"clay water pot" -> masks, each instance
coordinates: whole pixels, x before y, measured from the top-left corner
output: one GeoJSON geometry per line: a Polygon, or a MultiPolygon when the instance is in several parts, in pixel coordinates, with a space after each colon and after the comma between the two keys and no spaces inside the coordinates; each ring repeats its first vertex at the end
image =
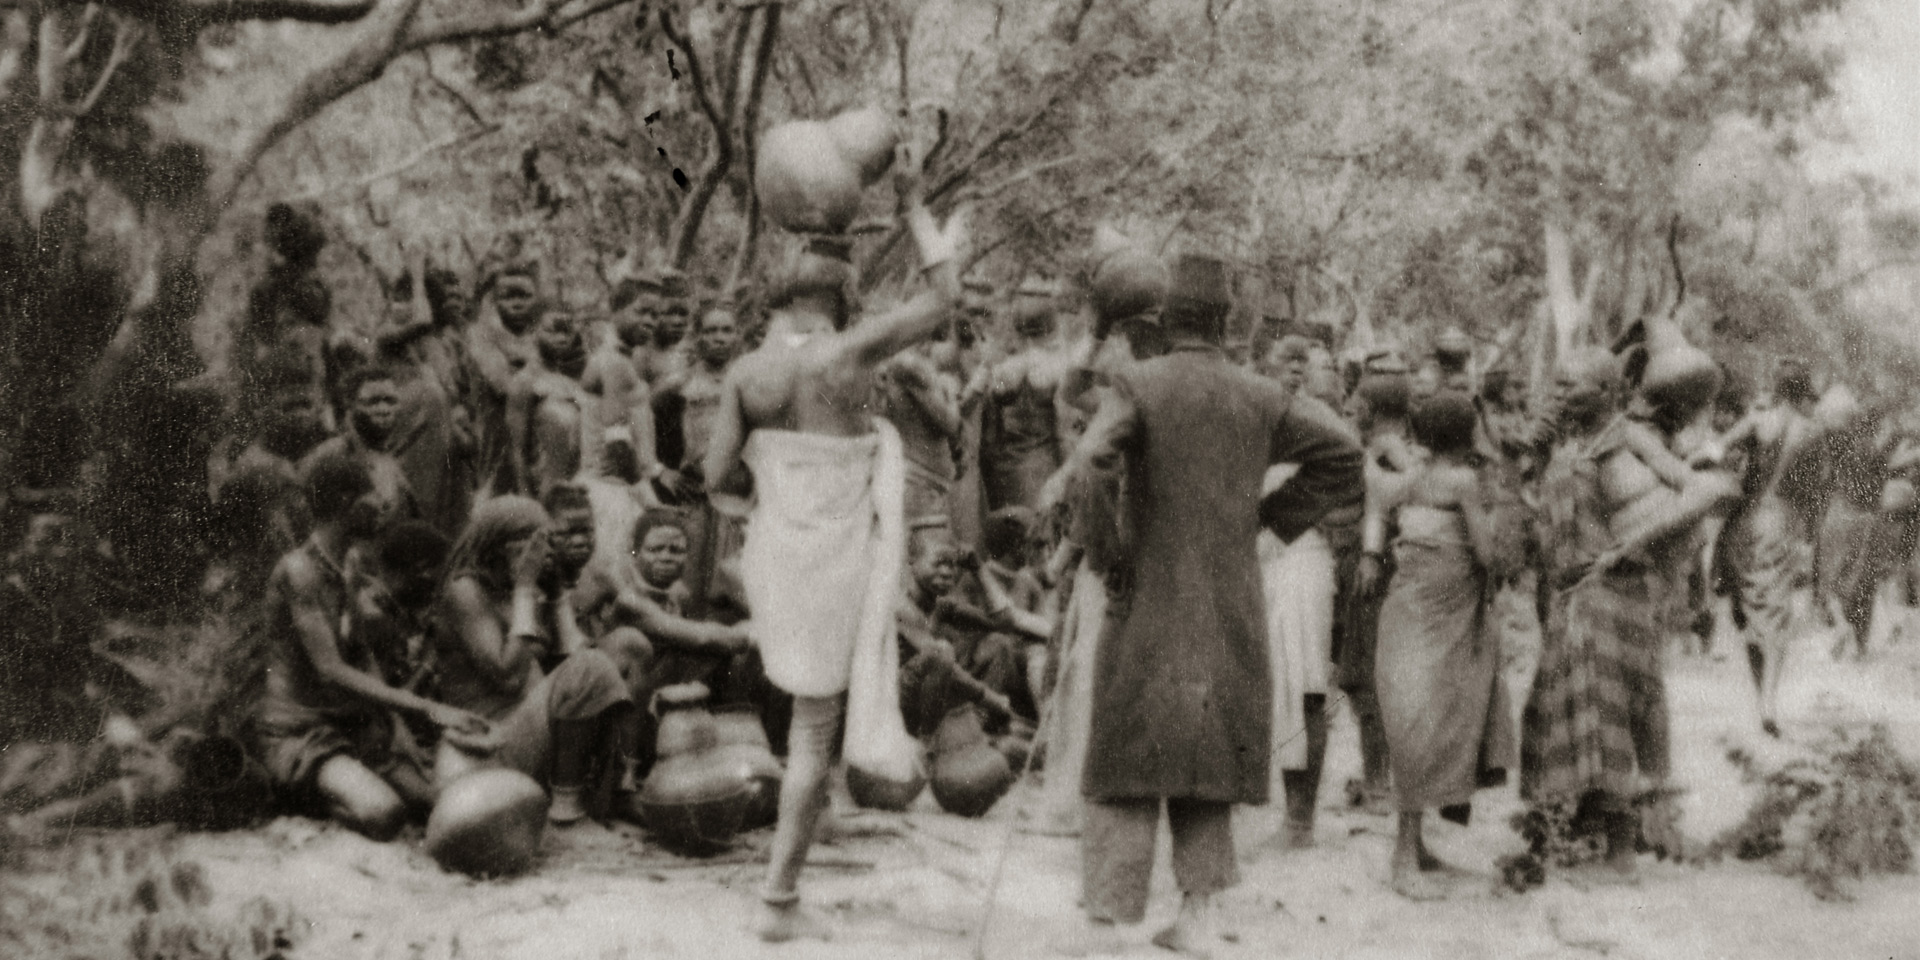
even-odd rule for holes
{"type": "Polygon", "coordinates": [[[655,693],[655,709],[658,715],[658,727],[656,735],[656,756],[661,759],[713,749],[720,744],[714,718],[704,707],[710,692],[704,684],[693,682],[662,687],[655,693]]]}
{"type": "Polygon", "coordinates": [[[1672,320],[1658,316],[1645,319],[1647,361],[1640,378],[1640,392],[1650,403],[1663,408],[1688,411],[1700,410],[1716,396],[1722,383],[1722,375],[1718,366],[1709,355],[1690,344],[1672,320]]]}
{"type": "Polygon", "coordinates": [[[772,752],[768,738],[758,713],[748,706],[740,705],[715,710],[713,714],[719,752],[746,765],[752,773],[756,788],[756,797],[746,814],[743,829],[754,829],[774,823],[777,819],[778,799],[784,768],[772,752]]]}
{"type": "Polygon", "coordinates": [[[894,117],[877,106],[844,111],[827,122],[830,133],[843,158],[856,169],[863,187],[873,186],[893,164],[895,149],[900,139],[900,131],[894,117]]]}
{"type": "Polygon", "coordinates": [[[722,746],[718,721],[704,706],[709,692],[703,684],[693,683],[664,687],[655,695],[660,727],[656,738],[656,762],[635,801],[649,829],[664,846],[697,855],[723,850],[743,826],[762,789],[755,761],[735,746],[722,746]]]}
{"type": "Polygon", "coordinates": [[[442,790],[427,823],[425,849],[445,869],[477,876],[507,875],[524,871],[536,858],[547,821],[548,797],[537,782],[522,772],[501,768],[475,770],[455,780],[442,790]]]}
{"type": "Polygon", "coordinates": [[[983,816],[1013,786],[1015,775],[1006,755],[996,748],[985,732],[978,711],[970,705],[955,710],[944,719],[933,737],[933,766],[931,786],[935,799],[944,810],[965,817],[983,816]]]}
{"type": "Polygon", "coordinates": [[[661,846],[692,855],[709,855],[725,849],[743,828],[749,812],[759,798],[759,785],[748,764],[717,749],[703,753],[670,758],[656,764],[635,801],[649,830],[661,846]]]}
{"type": "Polygon", "coordinates": [[[874,775],[857,767],[848,766],[846,776],[849,794],[857,805],[864,808],[897,812],[906,810],[918,797],[928,783],[923,766],[916,765],[914,777],[906,781],[896,781],[874,775]]]}
{"type": "Polygon", "coordinates": [[[861,208],[861,170],[844,154],[828,124],[811,121],[793,121],[770,128],[762,137],[755,173],[755,189],[770,220],[787,230],[842,234],[861,208]]]}

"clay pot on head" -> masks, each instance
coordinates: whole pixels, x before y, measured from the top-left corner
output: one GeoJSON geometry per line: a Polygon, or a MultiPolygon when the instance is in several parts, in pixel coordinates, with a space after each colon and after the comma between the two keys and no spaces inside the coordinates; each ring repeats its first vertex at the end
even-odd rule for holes
{"type": "Polygon", "coordinates": [[[758,153],[754,185],[765,212],[772,221],[787,230],[842,234],[852,222],[861,207],[861,171],[844,153],[828,124],[811,121],[794,121],[774,126],[763,134],[758,153]]]}
{"type": "Polygon", "coordinates": [[[955,710],[944,719],[932,738],[934,756],[931,786],[935,799],[946,811],[965,817],[983,816],[1013,786],[1015,774],[1007,758],[986,735],[978,711],[970,705],[955,710]]]}
{"type": "Polygon", "coordinates": [[[443,868],[476,876],[509,875],[525,870],[537,855],[547,821],[548,797],[536,781],[522,772],[503,768],[480,769],[460,777],[444,787],[429,817],[424,848],[443,868]]]}
{"type": "Polygon", "coordinates": [[[849,793],[856,804],[864,808],[897,812],[906,810],[927,786],[927,778],[922,767],[916,764],[915,777],[904,782],[883,778],[856,767],[848,766],[846,774],[849,793]]]}
{"type": "Polygon", "coordinates": [[[1656,407],[1680,411],[1697,411],[1713,400],[1718,393],[1722,382],[1722,372],[1711,357],[1688,342],[1675,323],[1663,317],[1650,317],[1645,320],[1647,360],[1640,376],[1640,389],[1643,396],[1656,407]]]}
{"type": "Polygon", "coordinates": [[[875,106],[843,112],[827,122],[829,131],[843,158],[857,170],[862,186],[873,186],[893,164],[895,149],[900,139],[900,130],[895,118],[886,111],[875,106]]]}

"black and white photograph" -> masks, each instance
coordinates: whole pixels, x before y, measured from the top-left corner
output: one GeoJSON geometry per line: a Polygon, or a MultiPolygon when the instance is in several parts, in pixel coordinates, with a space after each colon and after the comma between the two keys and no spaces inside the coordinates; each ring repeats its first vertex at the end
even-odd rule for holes
{"type": "Polygon", "coordinates": [[[1054,957],[1615,960],[1920,960],[1920,4],[1895,0],[0,0],[0,957],[22,960],[1023,960],[1054,957]]]}

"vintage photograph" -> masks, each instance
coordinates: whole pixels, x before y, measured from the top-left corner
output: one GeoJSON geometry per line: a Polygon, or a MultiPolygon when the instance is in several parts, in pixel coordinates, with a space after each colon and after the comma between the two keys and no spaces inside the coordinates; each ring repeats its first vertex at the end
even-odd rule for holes
{"type": "Polygon", "coordinates": [[[22,960],[455,960],[1215,958],[1920,958],[1920,3],[1889,0],[0,0],[0,957],[22,960]]]}

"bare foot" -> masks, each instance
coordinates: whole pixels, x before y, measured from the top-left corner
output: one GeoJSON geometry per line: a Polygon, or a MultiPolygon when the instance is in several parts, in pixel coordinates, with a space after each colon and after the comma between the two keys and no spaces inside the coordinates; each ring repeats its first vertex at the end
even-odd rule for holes
{"type": "Polygon", "coordinates": [[[1117,926],[1111,922],[1097,921],[1086,921],[1072,932],[1052,942],[1053,953],[1061,956],[1076,957],[1103,956],[1124,953],[1128,948],[1117,926]]]}
{"type": "Polygon", "coordinates": [[[1394,891],[1407,899],[1419,902],[1443,900],[1448,896],[1449,888],[1442,876],[1423,871],[1417,864],[1398,863],[1394,866],[1391,884],[1394,891]]]}
{"type": "Polygon", "coordinates": [[[761,940],[770,943],[780,943],[798,939],[831,940],[831,930],[822,922],[800,907],[797,901],[785,904],[763,904],[755,932],[761,940]]]}
{"type": "Polygon", "coordinates": [[[1183,922],[1177,922],[1153,935],[1151,943],[1160,948],[1203,960],[1210,957],[1211,953],[1206,944],[1207,937],[1203,934],[1189,929],[1183,922]]]}
{"type": "Polygon", "coordinates": [[[1417,860],[1418,871],[1429,873],[1438,873],[1450,875],[1464,875],[1470,872],[1465,869],[1442,860],[1433,854],[1422,844],[1418,851],[1417,860]]]}
{"type": "Polygon", "coordinates": [[[1283,845],[1288,849],[1298,850],[1311,849],[1316,845],[1313,825],[1290,822],[1285,825],[1283,845]]]}

